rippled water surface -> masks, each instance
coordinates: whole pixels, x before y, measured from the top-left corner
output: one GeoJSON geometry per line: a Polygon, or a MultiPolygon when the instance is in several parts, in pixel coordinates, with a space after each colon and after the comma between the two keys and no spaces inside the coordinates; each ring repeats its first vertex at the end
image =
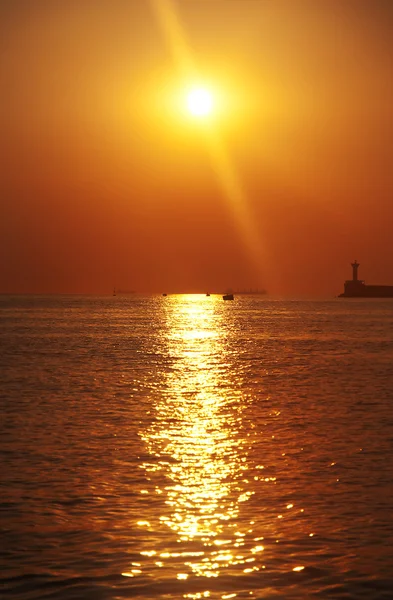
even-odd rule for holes
{"type": "Polygon", "coordinates": [[[274,301],[247,295],[226,303],[219,296],[132,296],[124,297],[0,297],[1,399],[0,593],[2,598],[35,599],[212,599],[393,598],[393,300],[274,301]]]}

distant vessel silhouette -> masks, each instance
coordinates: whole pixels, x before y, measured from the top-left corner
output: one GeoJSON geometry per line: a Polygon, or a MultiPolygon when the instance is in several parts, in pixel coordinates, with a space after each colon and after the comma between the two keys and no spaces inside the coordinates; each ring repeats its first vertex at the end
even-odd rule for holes
{"type": "Polygon", "coordinates": [[[234,295],[233,293],[230,293],[223,295],[223,300],[234,300],[234,295]]]}
{"type": "Polygon", "coordinates": [[[268,293],[266,289],[250,289],[248,290],[242,290],[236,291],[234,292],[238,295],[267,295],[267,293],[268,293]]]}
{"type": "Polygon", "coordinates": [[[393,286],[381,285],[367,285],[364,280],[358,280],[358,269],[360,264],[355,259],[354,263],[351,263],[353,274],[352,280],[345,281],[344,286],[344,292],[338,296],[340,297],[349,298],[393,298],[393,286]]]}

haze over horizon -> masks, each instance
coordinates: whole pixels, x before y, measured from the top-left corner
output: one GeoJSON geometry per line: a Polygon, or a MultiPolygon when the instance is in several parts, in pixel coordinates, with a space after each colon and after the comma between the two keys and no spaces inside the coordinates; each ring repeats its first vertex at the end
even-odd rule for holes
{"type": "Polygon", "coordinates": [[[369,283],[393,284],[392,222],[393,162],[393,3],[385,0],[318,0],[238,1],[108,0],[3,0],[0,5],[0,128],[1,134],[0,293],[111,293],[113,286],[144,292],[201,292],[265,287],[273,296],[334,296],[342,291],[343,281],[351,276],[350,261],[360,261],[359,276],[369,283]],[[213,91],[214,111],[205,119],[197,118],[184,110],[186,87],[201,82],[213,91]]]}

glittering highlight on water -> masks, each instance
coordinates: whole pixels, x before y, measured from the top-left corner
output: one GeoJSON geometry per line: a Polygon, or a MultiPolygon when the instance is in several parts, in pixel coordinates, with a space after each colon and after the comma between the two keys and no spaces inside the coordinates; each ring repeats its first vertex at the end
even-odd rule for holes
{"type": "Polygon", "coordinates": [[[245,295],[225,304],[220,296],[133,296],[125,297],[0,297],[1,355],[3,359],[1,444],[2,471],[1,583],[7,597],[28,600],[42,599],[50,592],[55,598],[160,598],[170,600],[269,598],[387,598],[393,586],[391,490],[393,423],[391,415],[393,340],[393,303],[386,301],[283,302],[245,295]]]}

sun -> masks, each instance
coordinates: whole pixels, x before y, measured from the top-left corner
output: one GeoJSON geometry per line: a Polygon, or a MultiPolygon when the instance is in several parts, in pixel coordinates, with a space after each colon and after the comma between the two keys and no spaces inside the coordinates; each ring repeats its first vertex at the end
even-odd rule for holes
{"type": "Polygon", "coordinates": [[[194,88],[188,93],[187,100],[187,104],[189,112],[193,115],[198,117],[210,115],[213,107],[213,100],[212,95],[207,89],[203,88],[194,88]]]}

